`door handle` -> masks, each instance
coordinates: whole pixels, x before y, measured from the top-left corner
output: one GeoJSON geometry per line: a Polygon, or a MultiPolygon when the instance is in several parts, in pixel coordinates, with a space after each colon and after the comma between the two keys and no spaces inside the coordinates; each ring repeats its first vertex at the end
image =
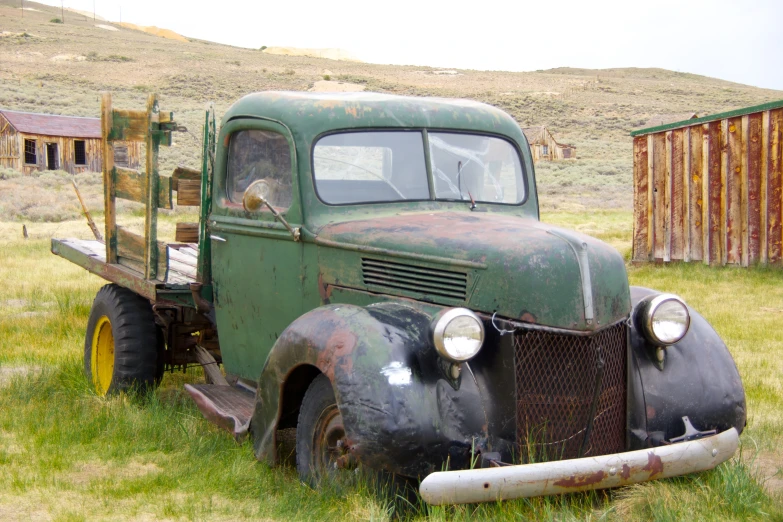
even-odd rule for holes
{"type": "Polygon", "coordinates": [[[213,240],[221,242],[226,242],[226,239],[222,237],[214,235],[210,235],[210,238],[213,240]]]}

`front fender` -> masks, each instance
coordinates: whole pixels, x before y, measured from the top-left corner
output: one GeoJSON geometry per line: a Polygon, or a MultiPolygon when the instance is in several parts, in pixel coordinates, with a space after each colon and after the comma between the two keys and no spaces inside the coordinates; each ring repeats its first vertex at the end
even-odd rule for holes
{"type": "Polygon", "coordinates": [[[386,302],[363,307],[341,304],[324,306],[307,313],[289,326],[274,345],[258,383],[256,408],[251,422],[256,456],[274,463],[277,459],[275,437],[281,414],[281,396],[288,380],[304,365],[314,367],[330,379],[345,427],[348,446],[357,459],[370,467],[408,476],[422,476],[441,468],[449,456],[454,462],[469,455],[475,439],[487,440],[487,423],[476,383],[467,365],[463,365],[463,375],[457,390],[444,379],[429,338],[432,311],[401,303],[386,302]]]}
{"type": "MultiPolygon", "coordinates": [[[[684,431],[683,416],[688,416],[695,428],[702,431],[715,429],[719,433],[734,427],[741,433],[745,425],[746,415],[745,394],[737,367],[725,344],[707,321],[697,312],[689,306],[691,321],[689,331],[681,341],[666,348],[662,370],[654,361],[655,348],[649,344],[632,323],[630,330],[630,340],[632,351],[630,392],[631,400],[630,422],[632,430],[632,449],[659,444],[664,440],[682,435],[684,431]]],[[[631,287],[631,295],[634,311],[643,297],[661,292],[642,287],[631,287]]]]}

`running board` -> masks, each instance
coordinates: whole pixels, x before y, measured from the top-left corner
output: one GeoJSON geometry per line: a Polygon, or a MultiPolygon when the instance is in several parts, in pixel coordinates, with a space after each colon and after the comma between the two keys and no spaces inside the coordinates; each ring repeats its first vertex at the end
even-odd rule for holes
{"type": "Polygon", "coordinates": [[[248,390],[234,386],[202,384],[184,384],[185,389],[191,396],[199,409],[206,419],[229,431],[238,442],[247,437],[250,420],[253,414],[255,399],[254,395],[248,390]]]}

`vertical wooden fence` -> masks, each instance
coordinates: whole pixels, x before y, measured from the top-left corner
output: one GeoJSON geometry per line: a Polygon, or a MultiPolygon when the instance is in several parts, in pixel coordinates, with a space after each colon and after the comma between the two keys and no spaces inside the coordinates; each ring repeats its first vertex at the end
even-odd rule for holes
{"type": "Polygon", "coordinates": [[[783,101],[631,132],[634,139],[634,218],[633,261],[669,261],[701,262],[712,265],[783,265],[783,229],[781,225],[783,205],[783,101]]]}

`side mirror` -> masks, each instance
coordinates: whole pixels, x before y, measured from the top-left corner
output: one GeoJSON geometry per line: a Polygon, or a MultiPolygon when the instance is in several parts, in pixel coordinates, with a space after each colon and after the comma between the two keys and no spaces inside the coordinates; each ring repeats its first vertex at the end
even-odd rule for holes
{"type": "Polygon", "coordinates": [[[245,191],[243,197],[243,207],[246,212],[258,212],[264,207],[270,207],[268,200],[269,188],[267,182],[264,180],[255,180],[245,191]]]}
{"type": "Polygon", "coordinates": [[[270,188],[266,180],[257,180],[250,184],[243,194],[243,207],[246,212],[259,212],[264,206],[268,208],[276,220],[280,221],[292,235],[295,241],[300,241],[301,231],[299,227],[292,227],[278,212],[268,201],[268,196],[270,192],[270,188]]]}

